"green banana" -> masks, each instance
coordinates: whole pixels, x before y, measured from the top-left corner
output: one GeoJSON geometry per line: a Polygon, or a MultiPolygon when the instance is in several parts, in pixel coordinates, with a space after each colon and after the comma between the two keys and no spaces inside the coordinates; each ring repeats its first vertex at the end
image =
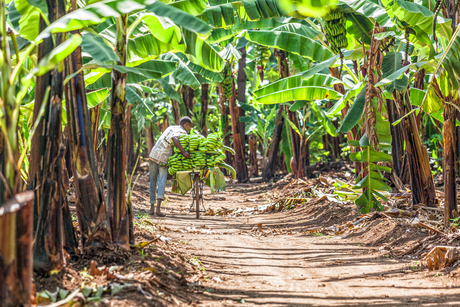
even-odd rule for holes
{"type": "Polygon", "coordinates": [[[236,179],[236,173],[235,169],[231,166],[225,163],[222,162],[215,164],[219,167],[227,169],[232,175],[232,178],[235,179],[236,179]]]}
{"type": "Polygon", "coordinates": [[[345,48],[348,46],[348,42],[346,38],[347,33],[346,28],[346,18],[342,11],[336,10],[331,10],[324,18],[326,22],[324,27],[325,35],[328,41],[332,51],[335,53],[341,53],[341,48],[345,48]]]}

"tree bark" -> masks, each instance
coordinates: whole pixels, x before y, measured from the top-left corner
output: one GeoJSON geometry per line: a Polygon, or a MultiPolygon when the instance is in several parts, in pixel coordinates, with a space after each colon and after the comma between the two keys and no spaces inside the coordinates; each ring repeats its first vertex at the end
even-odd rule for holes
{"type": "MultiPolygon", "coordinates": [[[[41,105],[45,103],[42,125],[38,129],[32,141],[31,155],[36,155],[33,163],[39,163],[31,168],[32,188],[36,190],[35,199],[35,204],[38,214],[34,244],[34,270],[41,274],[46,274],[52,271],[60,271],[65,264],[63,245],[63,220],[62,211],[64,195],[63,170],[63,160],[66,149],[62,143],[62,101],[64,74],[57,67],[48,76],[38,77],[36,86],[44,87],[36,92],[34,111],[34,117],[38,115],[41,105]],[[40,91],[50,87],[49,97],[45,102],[46,92],[40,91]],[[37,114],[35,112],[38,104],[37,114]]],[[[63,0],[55,1],[47,0],[50,23],[65,14],[66,4],[63,0]]],[[[46,43],[46,50],[60,44],[63,40],[63,34],[59,33],[50,41],[46,43]]],[[[38,57],[38,62],[42,59],[38,57]]]]}
{"type": "Polygon", "coordinates": [[[207,132],[207,127],[206,122],[208,109],[209,99],[209,84],[205,83],[203,85],[202,83],[201,94],[201,127],[201,131],[204,136],[207,137],[208,133],[207,132]]]}
{"type": "Polygon", "coordinates": [[[172,107],[173,116],[175,124],[175,125],[179,125],[181,116],[180,111],[180,109],[179,102],[175,100],[171,99],[172,107]]]}
{"type": "Polygon", "coordinates": [[[72,169],[72,155],[70,129],[69,125],[68,125],[64,128],[63,133],[63,143],[66,149],[65,154],[65,168],[67,172],[67,177],[70,178],[73,176],[72,169]]]}
{"type": "Polygon", "coordinates": [[[152,129],[153,125],[152,122],[149,127],[147,129],[147,139],[148,153],[150,154],[151,151],[154,146],[153,127],[152,129]]]}
{"type": "MultiPolygon", "coordinates": [[[[108,170],[107,177],[107,205],[112,237],[112,242],[117,245],[122,249],[129,250],[129,217],[125,194],[126,190],[126,179],[125,175],[126,167],[125,161],[126,133],[126,101],[125,97],[126,91],[126,80],[127,74],[113,69],[111,74],[112,84],[111,99],[110,103],[111,111],[111,125],[108,138],[108,153],[107,166],[108,170]]],[[[117,64],[122,65],[126,65],[127,49],[127,39],[126,34],[128,17],[126,14],[116,18],[117,32],[117,36],[116,49],[122,61],[117,64]]]]}
{"type": "MultiPolygon", "coordinates": [[[[237,97],[238,101],[242,103],[246,103],[246,81],[247,79],[245,71],[246,65],[246,46],[239,49],[241,54],[241,58],[238,62],[237,88],[237,97]]],[[[246,154],[246,149],[245,145],[246,141],[245,124],[244,122],[240,122],[240,130],[244,156],[245,158],[246,154]]],[[[243,108],[239,106],[239,117],[245,117],[245,112],[243,108]]]]}
{"type": "Polygon", "coordinates": [[[266,181],[270,181],[274,177],[276,168],[277,168],[279,145],[281,141],[281,136],[283,128],[284,120],[283,113],[285,108],[280,104],[275,121],[275,126],[271,143],[269,151],[269,160],[266,167],[263,171],[263,179],[266,181]]]}
{"type": "Polygon", "coordinates": [[[33,277],[32,264],[33,226],[33,202],[34,194],[31,190],[16,195],[0,207],[0,306],[27,306],[32,304],[32,281],[33,277]]]}
{"type": "MultiPolygon", "coordinates": [[[[436,197],[436,193],[429,163],[429,158],[425,147],[422,143],[420,138],[419,131],[416,121],[415,115],[413,113],[403,119],[401,123],[405,144],[406,154],[408,158],[412,195],[412,200],[414,204],[423,204],[432,207],[436,206],[437,201],[436,197]]],[[[410,103],[408,103],[410,98],[408,92],[403,93],[395,90],[392,94],[395,101],[400,108],[400,118],[411,111],[410,103]]]]}
{"type": "Polygon", "coordinates": [[[443,138],[444,144],[443,171],[445,201],[444,205],[445,209],[444,220],[446,227],[450,224],[452,218],[458,216],[457,203],[456,180],[456,170],[455,139],[455,135],[454,131],[456,116],[456,110],[451,106],[446,104],[444,108],[443,138]]]}
{"type": "MultiPolygon", "coordinates": [[[[98,150],[99,140],[98,134],[99,136],[99,130],[100,114],[101,104],[98,104],[98,105],[94,107],[89,109],[89,113],[91,129],[93,144],[95,154],[98,150]]],[[[96,160],[97,162],[97,158],[96,156],[96,160]]]]}
{"type": "Polygon", "coordinates": [[[46,149],[42,156],[41,164],[44,175],[41,183],[38,188],[37,193],[40,197],[40,201],[38,205],[39,213],[34,248],[34,269],[38,272],[42,274],[61,270],[65,263],[63,248],[63,241],[62,230],[63,224],[62,211],[64,194],[62,173],[63,175],[63,158],[65,151],[64,145],[61,143],[62,107],[63,79],[63,74],[56,69],[53,73],[53,77],[52,90],[50,94],[50,100],[47,104],[46,108],[50,113],[46,112],[49,117],[45,119],[46,124],[43,134],[45,141],[46,149]]]}
{"type": "MultiPolygon", "coordinates": [[[[48,102],[44,101],[48,90],[51,85],[52,73],[55,71],[50,71],[41,76],[37,76],[35,84],[35,100],[33,114],[33,122],[39,121],[36,131],[38,131],[32,137],[30,151],[30,160],[29,173],[27,187],[28,190],[35,190],[35,187],[39,186],[42,182],[44,173],[41,165],[43,156],[46,149],[46,141],[42,132],[46,126],[49,111],[48,107],[45,111],[42,117],[40,117],[40,111],[43,104],[47,104],[48,102]]],[[[54,47],[53,39],[51,36],[43,40],[43,41],[37,48],[37,57],[38,61],[51,52],[54,47]]],[[[47,0],[48,10],[49,12],[48,17],[49,23],[53,22],[64,14],[61,9],[58,14],[55,4],[51,0],[47,0]]],[[[39,204],[41,200],[41,193],[37,193],[34,199],[34,232],[37,226],[39,213],[39,204]]],[[[40,18],[39,27],[39,32],[43,31],[47,26],[43,18],[40,18]]],[[[58,4],[62,5],[61,0],[58,4]]]]}
{"type": "Polygon", "coordinates": [[[194,91],[190,86],[186,85],[182,85],[182,95],[183,99],[187,112],[187,116],[191,117],[194,113],[194,106],[193,102],[195,97],[194,96],[194,91]]]}
{"type": "Polygon", "coordinates": [[[167,114],[164,114],[163,119],[161,130],[163,133],[169,126],[169,118],[167,114]]]}
{"type": "Polygon", "coordinates": [[[396,112],[396,106],[393,100],[389,99],[386,99],[386,105],[387,109],[388,117],[390,123],[392,139],[392,150],[393,170],[396,175],[399,179],[403,179],[404,175],[404,139],[402,138],[403,132],[401,129],[401,125],[394,126],[393,123],[399,118],[396,112]]]}
{"type": "Polygon", "coordinates": [[[257,138],[253,135],[255,134],[251,134],[248,138],[249,148],[249,156],[250,172],[249,177],[257,177],[259,172],[258,170],[257,149],[257,138]]]}
{"type": "MultiPolygon", "coordinates": [[[[81,72],[69,80],[65,87],[68,124],[71,133],[72,163],[72,171],[74,175],[74,182],[76,198],[76,210],[81,236],[81,242],[84,247],[88,244],[96,245],[110,243],[110,230],[107,223],[106,208],[103,196],[103,192],[99,175],[100,170],[97,163],[96,155],[100,105],[96,106],[92,111],[88,112],[84,79],[84,74],[81,72]]],[[[81,49],[79,46],[65,61],[65,69],[66,75],[72,75],[81,69],[82,65],[82,58],[81,49]]],[[[75,9],[76,9],[76,0],[71,0],[75,9]]]]}
{"type": "Polygon", "coordinates": [[[239,118],[239,110],[236,101],[235,83],[233,81],[233,90],[232,88],[233,95],[229,99],[229,106],[231,118],[232,127],[233,147],[235,151],[235,164],[238,182],[248,182],[248,173],[244,155],[243,145],[241,137],[241,128],[239,118]]]}
{"type": "Polygon", "coordinates": [[[131,115],[132,105],[128,105],[126,113],[126,158],[127,172],[128,176],[130,176],[134,168],[135,163],[136,163],[135,159],[134,148],[134,139],[132,125],[132,120],[131,115]]]}

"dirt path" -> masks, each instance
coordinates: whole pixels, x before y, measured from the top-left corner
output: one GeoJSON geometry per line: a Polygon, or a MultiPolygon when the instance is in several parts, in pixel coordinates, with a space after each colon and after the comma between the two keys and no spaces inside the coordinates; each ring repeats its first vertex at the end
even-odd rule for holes
{"type": "MultiPolygon", "coordinates": [[[[193,214],[176,213],[178,208],[186,208],[189,204],[189,197],[171,196],[166,206],[170,213],[167,217],[160,220],[153,218],[154,222],[172,229],[168,234],[184,252],[197,257],[208,274],[206,279],[195,285],[197,291],[205,293],[208,298],[201,301],[201,306],[209,306],[246,305],[279,306],[365,306],[369,305],[384,306],[406,305],[411,306],[460,306],[460,288],[456,279],[431,272],[410,272],[407,261],[376,256],[371,249],[362,246],[351,239],[326,236],[314,236],[297,233],[286,235],[255,236],[251,230],[258,227],[262,230],[267,226],[283,225],[283,221],[293,218],[292,213],[287,212],[240,217],[204,216],[199,220],[195,219],[193,214]]],[[[254,199],[265,197],[263,191],[244,193],[244,188],[232,187],[227,192],[212,196],[206,191],[206,204],[212,208],[254,206],[254,199]]]]}

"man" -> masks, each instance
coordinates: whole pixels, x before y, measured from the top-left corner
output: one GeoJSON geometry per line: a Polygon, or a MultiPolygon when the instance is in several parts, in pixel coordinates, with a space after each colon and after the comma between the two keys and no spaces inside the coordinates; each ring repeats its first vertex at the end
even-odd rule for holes
{"type": "Polygon", "coordinates": [[[173,145],[177,147],[185,158],[189,159],[190,155],[181,145],[179,141],[179,136],[186,134],[189,134],[193,126],[192,120],[188,117],[182,117],[179,126],[175,125],[169,127],[164,131],[151,151],[149,158],[150,186],[150,198],[151,208],[149,214],[163,217],[166,215],[160,211],[161,205],[164,198],[167,175],[168,171],[167,166],[168,160],[173,154],[173,145]],[[156,195],[157,185],[158,183],[158,195],[156,195]],[[157,206],[155,211],[155,202],[157,202],[157,206]]]}

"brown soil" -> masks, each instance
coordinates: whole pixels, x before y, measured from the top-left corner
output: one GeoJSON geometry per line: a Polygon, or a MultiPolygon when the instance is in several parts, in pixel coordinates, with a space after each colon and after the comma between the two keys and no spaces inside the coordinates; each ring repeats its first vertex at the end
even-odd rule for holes
{"type": "MultiPolygon", "coordinates": [[[[211,196],[209,188],[205,189],[205,205],[211,214],[196,220],[194,212],[189,212],[191,200],[190,195],[182,196],[169,193],[164,208],[165,218],[148,217],[148,176],[139,178],[133,197],[136,214],[135,225],[136,243],[156,241],[143,248],[138,248],[128,254],[105,252],[91,258],[84,259],[56,275],[46,278],[35,277],[37,293],[44,290],[55,291],[57,287],[72,291],[83,286],[103,286],[107,288],[101,300],[87,303],[94,306],[229,306],[241,304],[245,306],[366,306],[370,305],[387,306],[403,305],[416,306],[451,306],[460,304],[460,269],[456,270],[456,266],[437,271],[420,270],[420,256],[435,246],[447,243],[447,239],[411,224],[410,218],[393,218],[380,214],[360,215],[353,203],[338,203],[325,197],[334,190],[328,179],[292,183],[290,179],[282,180],[274,184],[229,184],[227,190],[211,196]],[[118,267],[109,274],[93,276],[89,275],[92,260],[97,261],[97,267],[118,267]],[[283,197],[299,197],[304,192],[306,201],[291,205],[281,201],[283,197]],[[114,295],[109,295],[115,284],[128,285],[114,295]],[[272,204],[262,211],[249,209],[268,203],[272,204]],[[281,210],[274,204],[281,204],[281,210]]],[[[347,180],[346,175],[338,174],[343,180],[347,180]]]]}

